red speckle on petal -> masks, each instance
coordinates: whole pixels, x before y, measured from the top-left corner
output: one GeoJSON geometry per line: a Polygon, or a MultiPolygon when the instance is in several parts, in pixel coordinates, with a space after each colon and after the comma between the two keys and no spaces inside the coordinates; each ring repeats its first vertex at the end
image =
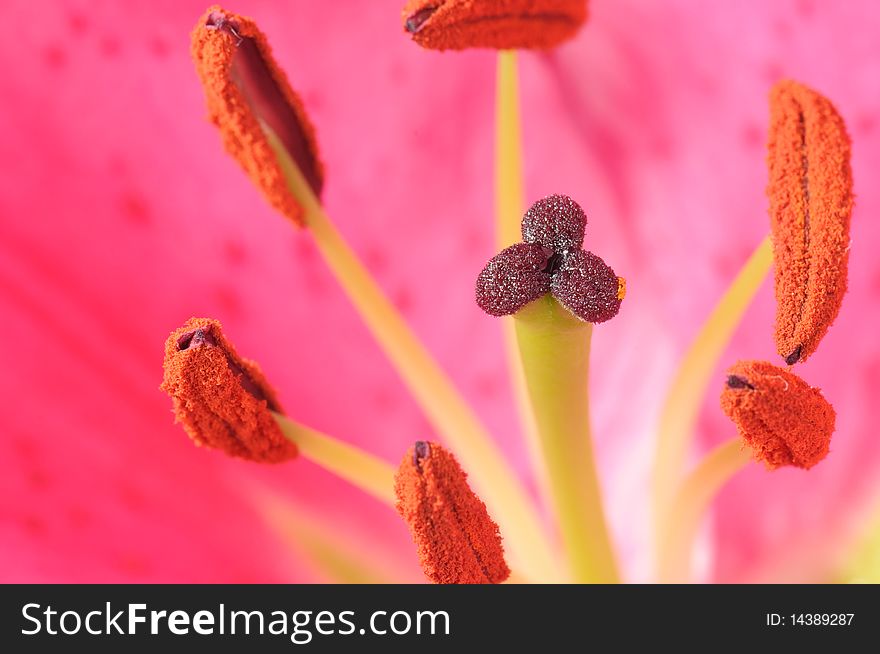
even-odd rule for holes
{"type": "Polygon", "coordinates": [[[116,176],[124,176],[128,171],[129,165],[121,154],[112,154],[108,159],[107,168],[110,173],[116,176]]]}
{"type": "Polygon", "coordinates": [[[877,270],[874,274],[871,281],[870,287],[872,295],[876,298],[880,298],[880,270],[877,270]]]}
{"type": "Polygon", "coordinates": [[[67,62],[67,55],[64,49],[60,45],[52,44],[45,49],[44,56],[46,63],[51,69],[59,69],[65,66],[67,62]]]}
{"type": "Polygon", "coordinates": [[[122,555],[114,562],[114,566],[122,572],[133,577],[146,577],[150,572],[152,567],[145,556],[135,553],[127,553],[122,555]]]}
{"type": "Polygon", "coordinates": [[[390,389],[382,387],[375,390],[371,396],[372,403],[381,415],[386,415],[390,411],[397,408],[399,404],[398,398],[394,391],[390,389]]]}
{"type": "Polygon", "coordinates": [[[85,529],[93,520],[91,513],[86,509],[77,505],[75,505],[68,508],[66,514],[69,525],[75,529],[85,529]]]}
{"type": "Polygon", "coordinates": [[[475,390],[478,396],[484,399],[491,399],[497,397],[504,384],[495,373],[485,373],[478,376],[475,382],[475,390]]]}
{"type": "Polygon", "coordinates": [[[773,29],[776,35],[783,39],[787,39],[791,36],[792,30],[792,25],[786,20],[781,19],[773,23],[773,29]]]}
{"type": "Polygon", "coordinates": [[[44,491],[51,486],[51,478],[45,471],[35,468],[29,471],[27,475],[27,480],[30,487],[35,491],[44,491]]]}
{"type": "Polygon", "coordinates": [[[312,262],[316,261],[317,255],[314,244],[310,239],[297,233],[293,241],[293,251],[296,262],[297,260],[302,266],[306,262],[312,262]]]}
{"type": "Polygon", "coordinates": [[[133,512],[139,512],[145,509],[147,504],[146,499],[141,492],[126,482],[123,482],[118,486],[119,498],[124,506],[129,510],[133,512]]]}
{"type": "Polygon", "coordinates": [[[118,57],[122,49],[122,45],[120,41],[114,37],[103,37],[99,44],[100,51],[103,56],[107,58],[114,58],[118,57]]]}
{"type": "Polygon", "coordinates": [[[158,36],[151,39],[148,44],[149,50],[155,57],[162,59],[166,58],[170,54],[171,48],[168,42],[163,38],[158,36]]]}
{"type": "Polygon", "coordinates": [[[138,225],[149,225],[151,222],[150,210],[146,199],[137,192],[131,191],[124,194],[122,200],[122,207],[123,215],[130,223],[138,225]]]}
{"type": "Polygon", "coordinates": [[[771,61],[766,63],[763,69],[763,76],[767,83],[771,85],[774,84],[784,77],[784,68],[779,62],[771,61]]]}
{"type": "Polygon", "coordinates": [[[463,234],[461,240],[462,251],[466,254],[478,254],[482,255],[490,246],[492,242],[492,238],[487,230],[477,225],[468,226],[463,230],[463,234]]]}
{"type": "Polygon", "coordinates": [[[866,113],[857,119],[855,125],[858,132],[866,136],[874,131],[877,122],[875,116],[866,113]]]}
{"type": "Polygon", "coordinates": [[[746,150],[760,149],[764,147],[765,137],[760,127],[753,123],[749,123],[743,126],[741,134],[741,140],[746,150]]]}
{"type": "Polygon", "coordinates": [[[18,438],[13,441],[13,448],[17,455],[25,461],[31,462],[37,460],[39,453],[39,449],[34,441],[24,438],[18,438]]]}
{"type": "Polygon", "coordinates": [[[29,514],[22,517],[20,521],[21,524],[29,536],[36,538],[45,538],[48,532],[48,528],[44,519],[36,515],[29,514]]]}
{"type": "Polygon", "coordinates": [[[394,305],[403,313],[407,314],[411,312],[414,306],[415,302],[413,293],[406,287],[400,287],[394,292],[392,297],[394,305]]]}
{"type": "Polygon", "coordinates": [[[82,35],[87,31],[88,25],[88,21],[85,15],[77,13],[69,15],[68,23],[71,33],[78,35],[82,35]]]}
{"type": "Polygon", "coordinates": [[[222,310],[224,316],[232,318],[241,316],[243,312],[243,304],[240,296],[234,288],[225,284],[219,284],[215,291],[215,297],[222,310]]]}
{"type": "Polygon", "coordinates": [[[376,245],[365,247],[364,256],[364,263],[371,272],[375,274],[382,274],[387,270],[388,264],[388,257],[384,250],[376,245]]]}
{"type": "Polygon", "coordinates": [[[248,257],[247,249],[238,241],[229,239],[223,245],[223,256],[228,263],[233,266],[240,266],[245,263],[248,257]]]}
{"type": "Polygon", "coordinates": [[[796,4],[795,8],[797,12],[802,18],[806,19],[810,19],[813,15],[815,11],[815,5],[813,0],[798,0],[796,4]]]}

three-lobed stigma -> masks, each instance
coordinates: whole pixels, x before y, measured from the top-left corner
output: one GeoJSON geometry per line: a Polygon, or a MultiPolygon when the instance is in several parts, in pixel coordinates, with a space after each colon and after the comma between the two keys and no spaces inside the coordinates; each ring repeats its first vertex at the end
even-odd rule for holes
{"type": "Polygon", "coordinates": [[[578,319],[593,323],[601,323],[614,317],[618,312],[626,290],[626,283],[599,256],[581,249],[584,239],[587,220],[582,208],[567,195],[551,195],[533,204],[522,219],[523,242],[506,248],[488,262],[478,276],[475,289],[477,305],[487,313],[494,316],[512,315],[530,303],[549,293],[578,319]]]}

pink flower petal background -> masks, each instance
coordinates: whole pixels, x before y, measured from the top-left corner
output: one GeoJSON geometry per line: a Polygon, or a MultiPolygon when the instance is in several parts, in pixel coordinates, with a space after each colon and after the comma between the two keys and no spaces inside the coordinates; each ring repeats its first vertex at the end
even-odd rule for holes
{"type": "MultiPolygon", "coordinates": [[[[168,399],[159,392],[162,344],[168,332],[192,315],[217,316],[244,354],[261,362],[292,416],[396,462],[411,441],[431,435],[430,428],[336,286],[308,237],[273,214],[218,144],[188,57],[188,33],[205,6],[195,2],[14,2],[0,8],[7,35],[0,43],[0,338],[2,411],[0,426],[0,581],[308,581],[320,578],[265,525],[249,498],[253,484],[267,484],[379,557],[397,561],[404,579],[421,579],[408,533],[394,514],[304,461],[266,469],[194,448],[171,419],[168,399]]],[[[880,12],[872,2],[649,2],[593,0],[591,21],[578,38],[553,53],[521,56],[528,199],[554,192],[570,193],[587,209],[587,245],[627,278],[629,293],[618,318],[595,331],[593,391],[600,466],[616,540],[631,580],[650,579],[648,479],[655,419],[676,361],[748,253],[767,231],[764,156],[768,88],[777,79],[793,76],[832,97],[851,129],[856,192],[850,286],[842,313],[817,355],[798,372],[823,390],[839,412],[830,458],[811,472],[746,470],[722,493],[702,555],[705,579],[721,581],[820,579],[857,527],[861,513],[876,494],[880,452],[873,416],[880,378],[878,226],[880,195],[872,173],[880,168],[880,12]]],[[[532,480],[508,383],[498,322],[482,314],[472,301],[474,277],[492,253],[493,54],[486,52],[443,54],[422,51],[401,34],[398,1],[235,2],[227,7],[257,19],[315,120],[328,175],[325,197],[328,212],[491,429],[524,479],[532,480]]],[[[770,286],[764,289],[724,359],[775,358],[771,335],[773,304],[770,286]]],[[[712,393],[699,423],[702,448],[733,434],[712,393]]]]}

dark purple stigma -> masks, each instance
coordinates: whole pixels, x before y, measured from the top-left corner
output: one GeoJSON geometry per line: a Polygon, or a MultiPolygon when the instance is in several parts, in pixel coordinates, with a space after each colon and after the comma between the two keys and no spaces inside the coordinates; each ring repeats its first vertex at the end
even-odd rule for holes
{"type": "Polygon", "coordinates": [[[581,207],[569,197],[556,194],[544,198],[534,203],[523,216],[521,230],[524,242],[537,244],[557,252],[580,250],[583,244],[586,225],[586,216],[581,207]]]}
{"type": "Polygon", "coordinates": [[[790,366],[793,365],[799,361],[801,356],[802,350],[802,346],[798,346],[790,355],[785,358],[786,364],[790,366]]]}
{"type": "Polygon", "coordinates": [[[565,260],[566,252],[555,252],[551,249],[546,247],[542,248],[547,257],[547,261],[542,271],[552,276],[561,268],[565,260]]]}

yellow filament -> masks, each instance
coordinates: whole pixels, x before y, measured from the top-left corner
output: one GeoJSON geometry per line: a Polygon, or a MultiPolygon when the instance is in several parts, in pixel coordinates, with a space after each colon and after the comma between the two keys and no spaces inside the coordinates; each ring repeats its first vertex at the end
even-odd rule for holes
{"type": "Polygon", "coordinates": [[[257,488],[254,497],[255,506],[271,528],[295,551],[306,560],[314,572],[318,573],[322,580],[331,583],[356,584],[405,583],[412,580],[398,574],[392,561],[379,561],[362,547],[320,520],[317,516],[306,515],[286,499],[267,489],[257,488]]]}
{"type": "Polygon", "coordinates": [[[395,505],[394,480],[395,469],[389,464],[370,454],[355,447],[297,423],[282,415],[272,412],[284,436],[297,445],[300,455],[350,483],[360,489],[392,507],[395,505]]]}
{"type": "MultiPolygon", "coordinates": [[[[396,500],[394,489],[395,468],[378,458],[356,447],[293,421],[281,414],[273,412],[273,416],[285,437],[296,444],[302,457],[318,465],[394,509],[396,500]]],[[[353,564],[352,557],[346,548],[335,545],[327,547],[330,537],[300,520],[291,521],[292,509],[285,506],[281,498],[269,500],[264,508],[273,509],[268,515],[273,519],[280,515],[287,515],[284,521],[272,520],[276,524],[286,524],[285,533],[296,532],[297,538],[307,540],[300,543],[320,565],[338,579],[343,572],[350,576],[360,574],[353,564]],[[322,549],[328,550],[321,554],[322,549]]],[[[508,583],[530,583],[525,574],[512,570],[508,583]]],[[[391,583],[390,580],[354,580],[346,581],[340,578],[338,583],[391,583]]],[[[376,577],[371,571],[374,566],[363,565],[363,574],[370,578],[376,577]]]]}
{"type": "Polygon", "coordinates": [[[658,569],[658,580],[662,583],[685,583],[689,581],[692,546],[702,519],[707,509],[720,490],[732,477],[752,460],[751,450],[744,446],[741,438],[735,437],[717,447],[705,457],[683,482],[675,494],[663,519],[660,534],[658,569]]]}
{"type": "Polygon", "coordinates": [[[496,198],[496,235],[498,244],[502,249],[521,240],[520,226],[524,202],[520,116],[518,97],[517,59],[515,51],[500,51],[497,57],[496,88],[495,194],[496,198]]]}
{"type": "Polygon", "coordinates": [[[684,357],[665,402],[660,418],[658,444],[654,462],[653,488],[655,544],[658,544],[666,507],[683,474],[687,456],[693,442],[695,422],[711,376],[746,310],[769,272],[772,262],[772,246],[768,235],[759,245],[745,264],[734,281],[706,321],[684,357]]]}

